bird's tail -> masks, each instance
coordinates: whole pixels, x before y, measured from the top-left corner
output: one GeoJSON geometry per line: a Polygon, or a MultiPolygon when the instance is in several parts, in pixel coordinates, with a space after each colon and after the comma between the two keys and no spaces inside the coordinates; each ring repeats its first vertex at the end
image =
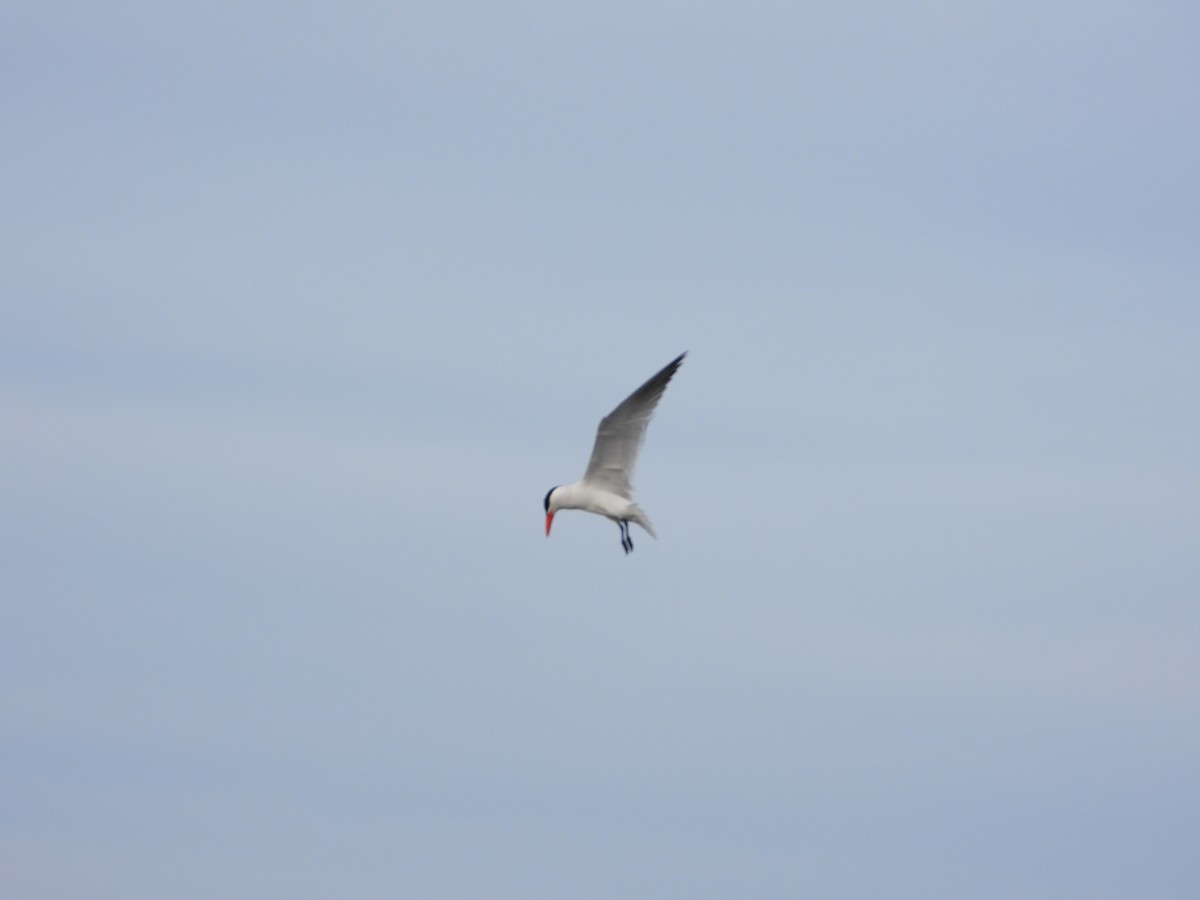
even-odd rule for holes
{"type": "Polygon", "coordinates": [[[629,519],[638,524],[653,537],[657,540],[657,536],[650,521],[642,509],[636,505],[633,505],[629,519]]]}

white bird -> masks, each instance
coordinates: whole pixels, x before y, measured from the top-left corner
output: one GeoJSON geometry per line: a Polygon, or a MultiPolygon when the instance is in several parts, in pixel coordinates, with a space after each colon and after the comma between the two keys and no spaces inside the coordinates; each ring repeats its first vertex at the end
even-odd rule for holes
{"type": "Polygon", "coordinates": [[[561,509],[579,509],[604,516],[614,521],[620,528],[622,546],[626,554],[632,551],[633,543],[629,531],[629,522],[635,522],[656,538],[653,527],[643,511],[633,501],[632,476],[648,424],[666,387],[686,356],[685,351],[630,395],[600,422],[590,460],[582,479],[574,484],[552,487],[545,497],[545,530],[548,538],[555,513],[561,509]]]}

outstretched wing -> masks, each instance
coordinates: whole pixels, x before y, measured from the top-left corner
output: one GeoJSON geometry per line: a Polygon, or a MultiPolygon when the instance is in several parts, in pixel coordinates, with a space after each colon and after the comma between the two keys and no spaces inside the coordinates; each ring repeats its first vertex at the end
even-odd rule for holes
{"type": "Polygon", "coordinates": [[[583,481],[611,491],[631,501],[633,491],[632,478],[638,455],[648,424],[665,389],[686,355],[686,351],[666,366],[635,391],[603,419],[599,426],[593,450],[583,481]]]}

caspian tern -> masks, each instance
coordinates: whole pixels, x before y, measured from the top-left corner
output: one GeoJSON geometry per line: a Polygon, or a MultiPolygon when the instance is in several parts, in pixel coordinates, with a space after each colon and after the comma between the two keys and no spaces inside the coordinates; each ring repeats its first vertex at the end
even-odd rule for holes
{"type": "Polygon", "coordinates": [[[546,537],[549,537],[555,513],[561,509],[579,509],[607,517],[619,525],[622,546],[626,554],[632,551],[633,543],[629,531],[629,522],[635,522],[656,538],[652,525],[644,513],[633,501],[632,476],[649,421],[668,384],[686,356],[686,351],[659,371],[601,420],[590,460],[582,479],[574,484],[552,487],[544,498],[546,537]]]}

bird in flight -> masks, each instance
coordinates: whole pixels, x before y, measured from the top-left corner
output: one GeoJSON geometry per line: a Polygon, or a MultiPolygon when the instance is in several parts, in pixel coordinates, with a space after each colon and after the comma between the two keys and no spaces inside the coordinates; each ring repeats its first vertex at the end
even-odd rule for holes
{"type": "Polygon", "coordinates": [[[649,421],[668,384],[686,356],[686,351],[664,367],[622,402],[600,422],[590,460],[582,479],[572,484],[552,487],[545,497],[545,530],[548,538],[555,513],[562,509],[579,509],[607,517],[619,525],[622,547],[627,555],[634,548],[629,528],[631,522],[636,523],[653,536],[657,537],[647,516],[633,501],[632,476],[649,421]]]}

